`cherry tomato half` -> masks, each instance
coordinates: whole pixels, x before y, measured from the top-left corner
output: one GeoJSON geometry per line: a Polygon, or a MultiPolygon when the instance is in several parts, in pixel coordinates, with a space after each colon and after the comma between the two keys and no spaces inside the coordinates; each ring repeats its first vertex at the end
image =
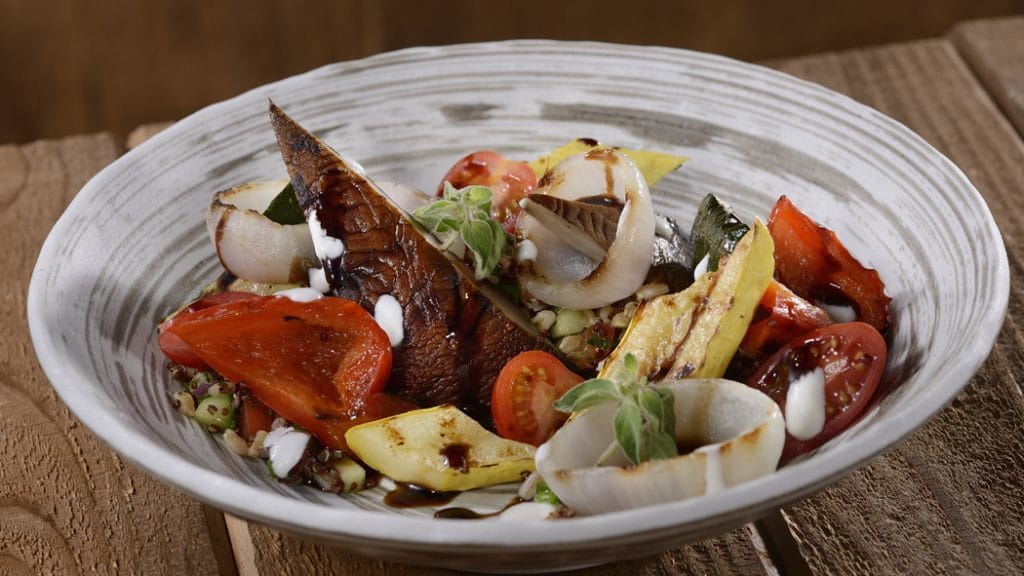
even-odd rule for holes
{"type": "Polygon", "coordinates": [[[488,186],[492,191],[492,216],[499,221],[508,232],[514,233],[516,220],[520,209],[518,202],[537,187],[537,177],[527,163],[509,160],[494,151],[484,150],[471,153],[454,164],[444,176],[438,189],[437,195],[441,196],[446,181],[457,189],[472,185],[488,186]]]}
{"type": "Polygon", "coordinates": [[[786,460],[815,448],[835,436],[849,425],[865,407],[875,390],[884,370],[887,357],[887,348],[884,340],[878,331],[866,323],[854,322],[826,326],[803,336],[788,344],[767,360],[749,381],[748,385],[765,393],[777,403],[785,414],[788,392],[791,383],[801,376],[818,368],[824,372],[825,421],[822,429],[817,435],[802,441],[788,434],[781,459],[786,460]]]}
{"type": "Polygon", "coordinates": [[[196,312],[218,305],[239,301],[254,299],[260,297],[254,293],[235,291],[227,291],[207,295],[193,302],[160,325],[158,332],[158,344],[162,352],[173,362],[186,366],[203,370],[208,368],[207,364],[183,341],[171,331],[171,327],[196,312]]]}
{"type": "Polygon", "coordinates": [[[768,228],[775,244],[775,277],[797,294],[809,300],[830,304],[853,305],[858,320],[870,324],[880,332],[884,332],[891,322],[889,307],[890,299],[884,292],[884,285],[876,271],[862,266],[846,249],[831,230],[820,226],[793,205],[789,199],[782,195],[770,214],[768,228]]]}
{"type": "Polygon", "coordinates": [[[356,303],[346,299],[326,297],[316,301],[301,303],[282,297],[261,297],[217,306],[195,312],[173,324],[168,331],[176,335],[209,366],[227,380],[244,383],[257,399],[279,415],[303,427],[329,448],[345,450],[344,431],[371,413],[378,418],[388,414],[379,413],[412,408],[411,404],[379,397],[391,371],[392,353],[389,338],[369,314],[356,303]]]}
{"type": "Polygon", "coordinates": [[[557,411],[551,404],[584,379],[571,371],[555,357],[543,351],[526,351],[510,359],[499,374],[493,389],[491,407],[496,429],[499,435],[506,438],[539,446],[548,439],[567,418],[566,414],[557,411]]]}

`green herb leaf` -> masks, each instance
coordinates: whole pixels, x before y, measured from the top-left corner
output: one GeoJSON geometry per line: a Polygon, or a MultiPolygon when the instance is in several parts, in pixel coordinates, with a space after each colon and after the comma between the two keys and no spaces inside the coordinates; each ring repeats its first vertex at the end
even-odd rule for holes
{"type": "Polygon", "coordinates": [[[495,257],[495,238],[487,221],[471,220],[462,224],[459,230],[465,244],[474,254],[475,274],[478,279],[486,277],[497,265],[500,254],[495,257]]]}
{"type": "Polygon", "coordinates": [[[291,225],[306,223],[305,215],[300,207],[290,182],[275,197],[264,211],[263,215],[275,222],[284,225],[291,225]]]}
{"type": "Polygon", "coordinates": [[[482,213],[485,217],[489,218],[491,209],[492,195],[490,188],[483,186],[470,186],[460,190],[459,202],[468,208],[475,210],[478,213],[482,213]]]}
{"type": "Polygon", "coordinates": [[[458,190],[448,181],[445,181],[443,188],[442,197],[444,200],[457,201],[457,194],[458,190]]]}
{"type": "Polygon", "coordinates": [[[673,436],[662,434],[652,435],[648,449],[648,458],[652,460],[673,458],[678,455],[678,447],[673,436]]]}
{"type": "Polygon", "coordinates": [[[562,412],[570,413],[582,410],[608,401],[621,399],[618,388],[613,380],[603,379],[592,379],[581,383],[571,389],[553,403],[555,409],[562,412]]]}
{"type": "Polygon", "coordinates": [[[616,441],[629,460],[635,465],[645,460],[644,449],[644,435],[642,411],[633,397],[627,397],[623,401],[616,413],[614,419],[614,428],[616,441]]]}
{"type": "MultiPolygon", "coordinates": [[[[493,273],[502,257],[510,247],[507,235],[500,223],[490,217],[493,192],[485,186],[471,186],[457,190],[446,181],[441,198],[412,212],[413,220],[428,231],[439,234],[457,233],[473,255],[476,279],[484,279],[493,273]]],[[[448,245],[453,240],[454,236],[449,236],[448,245]]]]}
{"type": "Polygon", "coordinates": [[[694,220],[691,232],[691,238],[693,242],[693,254],[694,264],[698,263],[707,255],[709,260],[707,270],[712,271],[717,270],[721,257],[731,253],[739,241],[750,228],[738,218],[729,206],[724,203],[713,194],[708,194],[701,202],[694,220]]]}
{"type": "Polygon", "coordinates": [[[631,352],[625,356],[622,368],[620,371],[620,378],[630,384],[635,380],[639,373],[639,363],[635,356],[631,352]]]}
{"type": "Polygon", "coordinates": [[[651,429],[659,432],[663,429],[662,424],[665,417],[665,406],[655,388],[648,387],[637,394],[637,401],[642,410],[651,429]]]}
{"type": "Polygon", "coordinates": [[[572,412],[585,409],[612,400],[621,400],[613,421],[615,441],[629,460],[635,465],[650,459],[670,458],[679,454],[675,439],[676,420],[674,406],[674,396],[671,389],[649,386],[646,377],[639,372],[639,364],[634,355],[628,353],[614,379],[592,379],[581,383],[566,393],[552,405],[561,412],[572,412]]]}
{"type": "Polygon", "coordinates": [[[463,210],[457,205],[450,202],[438,201],[417,209],[414,213],[417,221],[424,227],[431,231],[440,233],[457,230],[463,219],[463,210]]]}

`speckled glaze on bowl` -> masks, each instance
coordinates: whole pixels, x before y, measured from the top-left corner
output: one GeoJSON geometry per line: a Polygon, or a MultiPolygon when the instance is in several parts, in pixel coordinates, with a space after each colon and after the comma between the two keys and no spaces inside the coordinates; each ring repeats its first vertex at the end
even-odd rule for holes
{"type": "MultiPolygon", "coordinates": [[[[127,459],[189,495],[242,517],[380,558],[474,570],[511,571],[566,568],[644,555],[722,532],[823,487],[910,434],[958,393],[988,354],[1002,322],[1008,298],[1008,266],[1002,239],[980,195],[953,164],[901,124],[836,93],[773,71],[719,57],[671,49],[583,43],[524,41],[408,50],[329,66],[266,86],[195,113],[108,166],[82,189],[50,234],[42,250],[30,286],[28,312],[35,350],[55,389],[83,423],[127,459]],[[512,157],[531,158],[575,137],[586,136],[627,147],[657,149],[693,158],[654,189],[656,208],[688,226],[700,197],[714,191],[745,216],[766,215],[777,196],[786,194],[822,223],[835,229],[853,253],[880,272],[892,297],[896,320],[882,397],[854,427],[808,457],[764,478],[700,499],[594,517],[530,524],[437,520],[422,511],[400,512],[381,506],[379,491],[347,499],[275,483],[258,463],[234,457],[220,442],[174,411],[168,397],[173,388],[155,341],[155,322],[217,274],[218,266],[204,229],[204,210],[214,192],[240,182],[285,176],[266,114],[268,97],[336,148],[361,161],[372,175],[430,190],[451,163],[469,151],[490,147],[512,157]]],[[[498,507],[508,499],[512,488],[462,496],[467,505],[498,507]]]]}

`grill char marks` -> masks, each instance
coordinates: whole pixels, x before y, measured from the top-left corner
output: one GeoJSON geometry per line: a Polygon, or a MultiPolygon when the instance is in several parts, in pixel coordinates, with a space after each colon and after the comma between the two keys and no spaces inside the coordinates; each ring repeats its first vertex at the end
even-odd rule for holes
{"type": "Polygon", "coordinates": [[[490,391],[501,367],[515,354],[530,349],[549,349],[549,345],[531,329],[528,320],[513,321],[481,290],[466,267],[448,258],[409,222],[403,214],[370,180],[360,174],[272,103],[270,109],[273,126],[299,202],[306,214],[314,210],[325,232],[345,243],[343,255],[323,262],[333,294],[354,300],[371,312],[378,298],[385,293],[394,296],[403,309],[405,338],[395,351],[392,374],[387,389],[422,405],[460,403],[483,416],[489,415],[490,391]]]}

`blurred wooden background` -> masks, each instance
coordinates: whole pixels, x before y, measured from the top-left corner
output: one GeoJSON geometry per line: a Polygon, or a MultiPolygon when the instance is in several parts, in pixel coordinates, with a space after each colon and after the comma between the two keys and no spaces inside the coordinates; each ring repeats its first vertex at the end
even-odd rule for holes
{"type": "Polygon", "coordinates": [[[842,0],[831,2],[800,0],[713,0],[668,2],[651,0],[317,0],[211,1],[189,0],[0,0],[0,142],[24,142],[40,138],[107,130],[123,136],[140,123],[180,118],[203,106],[267,82],[329,63],[405,47],[516,38],[547,38],[666,45],[715,52],[747,60],[761,60],[942,35],[958,20],[1024,12],[1024,0],[842,0]]]}

